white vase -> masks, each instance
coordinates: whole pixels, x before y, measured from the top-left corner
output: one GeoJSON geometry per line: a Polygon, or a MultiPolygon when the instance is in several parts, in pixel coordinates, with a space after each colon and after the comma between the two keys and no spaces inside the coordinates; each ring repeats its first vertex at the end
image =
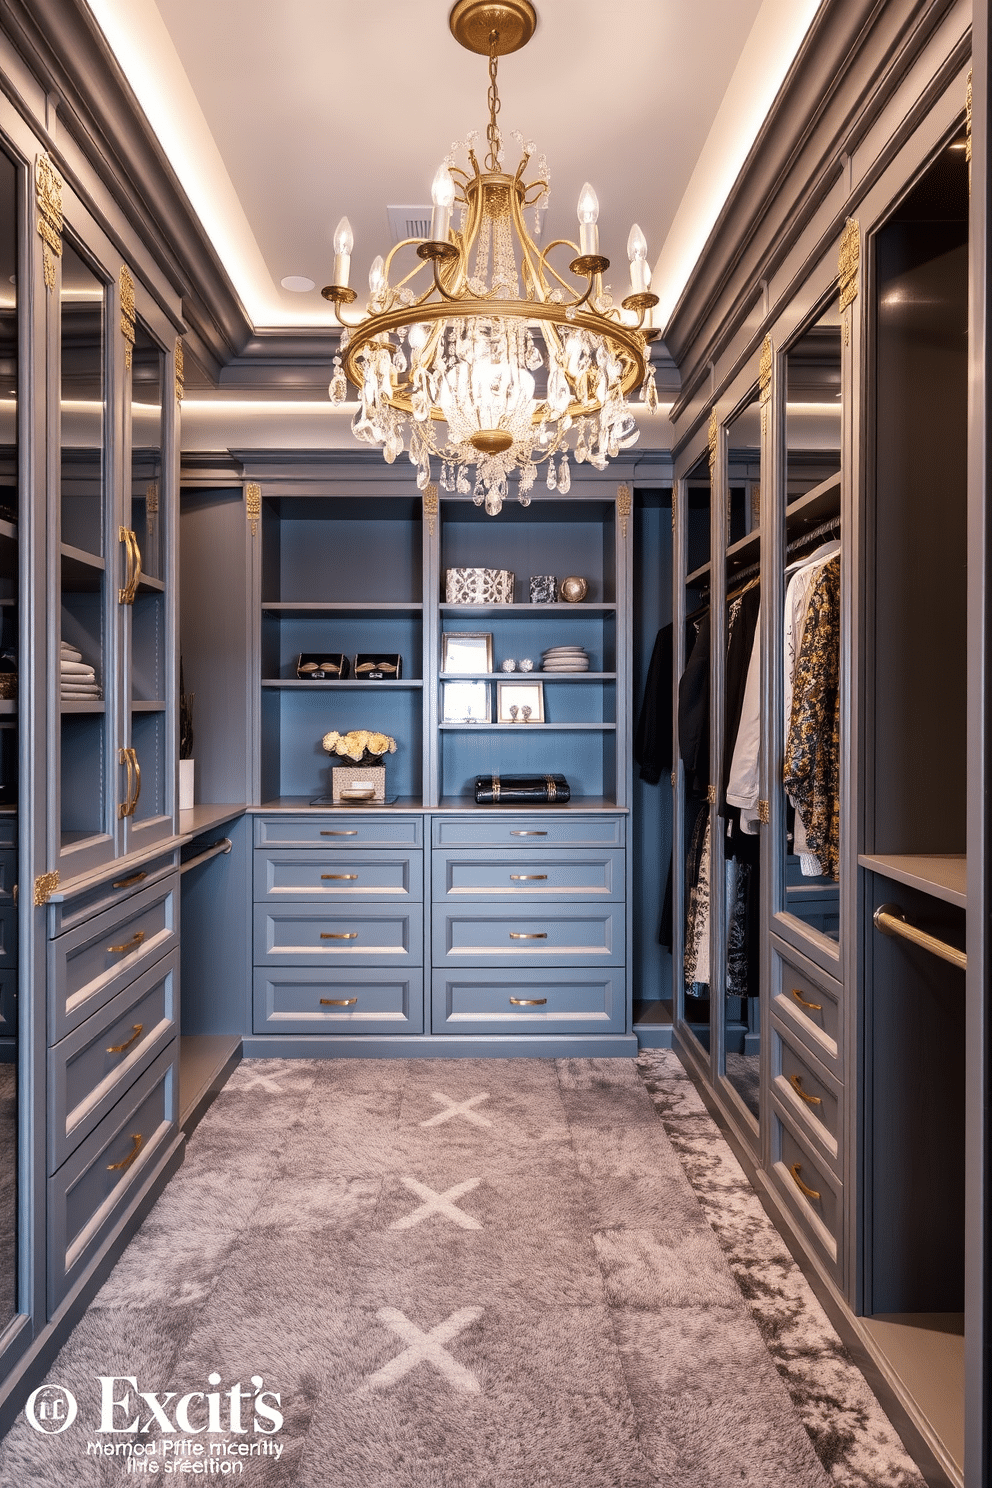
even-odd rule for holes
{"type": "Polygon", "coordinates": [[[180,759],[179,764],[179,810],[187,810],[192,809],[194,802],[194,785],[195,763],[194,759],[180,759]]]}

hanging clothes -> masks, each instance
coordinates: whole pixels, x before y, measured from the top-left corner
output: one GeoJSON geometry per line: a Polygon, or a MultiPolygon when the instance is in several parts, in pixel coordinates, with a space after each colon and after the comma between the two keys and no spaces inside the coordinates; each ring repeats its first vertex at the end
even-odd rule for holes
{"type": "Polygon", "coordinates": [[[684,766],[687,793],[699,799],[707,797],[709,781],[710,648],[710,611],[708,607],[692,617],[695,636],[679,685],[678,702],[678,727],[680,752],[684,766]]]}
{"type": "Polygon", "coordinates": [[[754,650],[760,610],[760,589],[757,581],[753,581],[731,605],[728,615],[728,639],[725,672],[725,710],[723,767],[720,798],[721,814],[726,815],[725,807],[729,802],[729,787],[736,741],[743,721],[750,665],[754,650]]]}
{"type": "MultiPolygon", "coordinates": [[[[824,565],[841,551],[840,540],[834,540],[822,546],[790,566],[785,572],[790,575],[784,606],[784,674],[783,678],[784,724],[783,739],[788,740],[792,716],[793,681],[797,662],[801,649],[810,595],[824,565]]],[[[819,860],[809,848],[801,816],[796,816],[793,837],[793,850],[799,859],[803,877],[818,877],[824,872],[819,860]]],[[[795,806],[795,800],[790,796],[791,805],[795,806]]]]}
{"type": "Polygon", "coordinates": [[[794,803],[805,834],[805,840],[822,873],[837,880],[839,876],[840,686],[840,554],[823,563],[809,592],[801,646],[793,678],[791,712],[785,752],[784,784],[794,803]]]}
{"type": "Polygon", "coordinates": [[[685,939],[683,960],[685,985],[709,984],[710,835],[709,812],[704,806],[698,813],[691,832],[686,861],[685,886],[685,939]]]}
{"type": "Polygon", "coordinates": [[[673,763],[673,627],[670,623],[658,630],[650,660],[643,697],[634,735],[633,757],[640,769],[640,779],[652,784],[658,783],[664,774],[670,773],[673,763]]]}

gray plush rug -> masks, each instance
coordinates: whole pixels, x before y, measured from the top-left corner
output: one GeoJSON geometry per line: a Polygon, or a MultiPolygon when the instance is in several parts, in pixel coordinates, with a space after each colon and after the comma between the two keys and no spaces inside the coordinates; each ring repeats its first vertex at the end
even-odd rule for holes
{"type": "MultiPolygon", "coordinates": [[[[221,1392],[222,1431],[189,1439],[215,1445],[260,1439],[230,1433],[228,1390],[277,1391],[285,1424],[265,1441],[282,1452],[248,1458],[237,1476],[254,1488],[817,1488],[829,1483],[633,1063],[626,1061],[255,1061],[241,1066],[191,1139],[186,1161],[54,1364],[48,1379],[78,1395],[81,1424],[58,1436],[35,1433],[21,1417],[0,1448],[0,1484],[113,1485],[131,1478],[124,1459],[86,1455],[98,1409],[97,1375],[134,1376],[143,1391],[221,1392]]],[[[193,1426],[207,1419],[198,1400],[190,1407],[193,1426]]],[[[164,1444],[156,1426],[141,1440],[164,1444]]]]}
{"type": "Polygon", "coordinates": [[[12,1063],[0,1063],[0,1332],[16,1311],[16,1262],[17,1136],[16,1065],[12,1063]]]}

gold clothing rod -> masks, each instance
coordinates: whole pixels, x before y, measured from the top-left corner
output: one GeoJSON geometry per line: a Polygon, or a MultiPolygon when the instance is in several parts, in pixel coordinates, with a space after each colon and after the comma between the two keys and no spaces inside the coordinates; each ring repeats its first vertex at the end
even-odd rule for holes
{"type": "Polygon", "coordinates": [[[882,904],[875,912],[873,918],[875,925],[882,933],[903,938],[917,945],[962,970],[967,970],[967,954],[907,922],[900,908],[893,904],[882,904]]]}

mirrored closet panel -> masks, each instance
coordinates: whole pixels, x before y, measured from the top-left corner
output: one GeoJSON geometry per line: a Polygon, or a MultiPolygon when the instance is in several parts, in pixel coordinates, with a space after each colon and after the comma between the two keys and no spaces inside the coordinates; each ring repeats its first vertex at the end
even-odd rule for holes
{"type": "Polygon", "coordinates": [[[17,252],[18,212],[18,172],[7,156],[0,151],[0,1335],[17,1310],[18,1023],[16,883],[17,871],[18,709],[17,698],[18,644],[18,494],[19,472],[17,425],[19,384],[17,252]]]}
{"type": "Polygon", "coordinates": [[[678,688],[678,743],[683,769],[681,942],[682,946],[682,1015],[689,1034],[707,1051],[710,1047],[710,814],[708,802],[710,763],[710,675],[711,641],[710,586],[711,483],[708,456],[702,457],[690,471],[685,482],[684,524],[686,549],[684,595],[685,634],[684,665],[678,688]]]}
{"type": "Polygon", "coordinates": [[[761,597],[761,414],[759,390],[755,386],[727,424],[727,490],[725,571],[724,676],[722,767],[718,801],[723,882],[723,921],[719,933],[723,948],[722,1030],[719,1069],[755,1121],[759,1115],[759,1052],[760,864],[759,799],[762,686],[759,614],[761,597]]]}
{"type": "Polygon", "coordinates": [[[811,931],[837,942],[840,937],[840,757],[844,746],[840,694],[841,620],[841,487],[840,458],[842,423],[841,317],[836,294],[790,345],[785,356],[786,386],[785,428],[786,450],[783,558],[783,708],[776,753],[782,764],[781,775],[784,873],[776,895],[776,909],[811,931]]]}

